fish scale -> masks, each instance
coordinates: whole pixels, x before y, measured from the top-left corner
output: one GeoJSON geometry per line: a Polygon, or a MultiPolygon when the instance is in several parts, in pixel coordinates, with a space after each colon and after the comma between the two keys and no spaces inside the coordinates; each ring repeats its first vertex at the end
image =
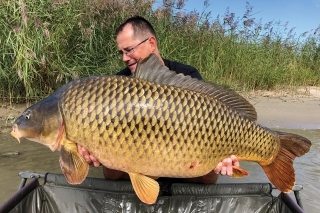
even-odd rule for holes
{"type": "MultiPolygon", "coordinates": [[[[107,167],[117,169],[127,167],[134,171],[147,175],[164,176],[193,177],[209,173],[219,161],[233,153],[231,148],[227,151],[224,147],[234,147],[233,149],[242,149],[241,142],[248,140],[246,132],[252,132],[252,122],[239,116],[235,116],[233,111],[226,106],[218,103],[214,99],[210,99],[205,95],[190,91],[182,90],[169,86],[155,85],[143,80],[132,78],[115,76],[106,78],[90,78],[87,82],[80,84],[76,82],[61,94],[61,110],[63,114],[68,138],[85,147],[91,152],[97,153],[98,159],[107,167]],[[103,160],[106,151],[112,158],[119,157],[124,160],[111,162],[103,160]],[[191,171],[185,166],[195,162],[200,163],[191,171]],[[85,96],[83,94],[96,94],[96,90],[105,97],[95,95],[85,96]],[[177,158],[177,152],[184,154],[184,159],[177,158]],[[105,148],[95,147],[96,141],[105,148]],[[134,165],[125,165],[131,161],[135,161],[134,165]],[[239,132],[236,127],[241,129],[243,133],[239,132]],[[135,153],[128,156],[128,152],[135,153]],[[148,168],[157,168],[152,171],[148,168]],[[239,144],[234,142],[239,140],[239,144]]],[[[260,149],[247,150],[243,149],[244,153],[251,152],[254,161],[270,159],[271,155],[258,156],[260,154],[252,154],[267,149],[262,140],[261,145],[255,147],[260,149]]],[[[273,140],[274,145],[270,146],[273,137],[271,133],[269,137],[261,137],[268,139],[270,148],[267,153],[272,153],[272,148],[278,146],[278,140],[273,140]]],[[[237,153],[240,159],[241,154],[237,153]]]]}
{"type": "MultiPolygon", "coordinates": [[[[60,151],[60,166],[68,182],[72,184],[80,184],[88,174],[89,167],[87,161],[77,152],[77,144],[82,145],[106,167],[126,172],[129,174],[134,189],[139,198],[144,202],[150,204],[156,201],[159,191],[159,184],[150,177],[178,177],[183,178],[203,176],[211,172],[220,161],[231,155],[236,155],[239,160],[253,161],[259,163],[272,183],[281,191],[288,192],[293,188],[295,181],[293,161],[296,156],[301,156],[309,151],[311,144],[309,140],[298,135],[270,130],[256,123],[257,115],[255,110],[251,104],[237,93],[217,85],[198,80],[169,70],[164,66],[154,54],[139,63],[133,76],[105,76],[91,77],[75,80],[63,86],[50,96],[25,110],[20,117],[16,119],[11,134],[18,139],[24,137],[46,145],[53,151],[60,151]]],[[[233,166],[234,177],[242,177],[249,173],[237,166],[233,166]]]]}

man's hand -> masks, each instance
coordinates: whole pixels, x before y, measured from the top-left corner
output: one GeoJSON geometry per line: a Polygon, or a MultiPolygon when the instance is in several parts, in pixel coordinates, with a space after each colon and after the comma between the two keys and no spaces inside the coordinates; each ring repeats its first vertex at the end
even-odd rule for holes
{"type": "Polygon", "coordinates": [[[239,162],[235,155],[231,155],[230,158],[227,158],[223,160],[223,161],[218,164],[214,170],[215,173],[218,174],[231,176],[233,173],[233,166],[235,166],[240,167],[239,162]]]}
{"type": "Polygon", "coordinates": [[[95,156],[91,155],[88,151],[88,150],[83,147],[79,145],[77,145],[78,151],[84,158],[89,165],[91,165],[91,164],[95,166],[96,167],[102,166],[101,165],[101,164],[95,156]]]}

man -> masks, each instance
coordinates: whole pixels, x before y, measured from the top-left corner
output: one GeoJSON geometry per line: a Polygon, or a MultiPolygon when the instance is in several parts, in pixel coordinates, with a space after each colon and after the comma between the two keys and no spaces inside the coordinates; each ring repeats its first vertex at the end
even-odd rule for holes
{"type": "MultiPolygon", "coordinates": [[[[116,40],[119,54],[122,58],[123,62],[128,66],[126,68],[117,73],[117,75],[124,75],[129,76],[135,71],[138,61],[147,57],[152,53],[158,56],[165,66],[178,73],[182,73],[185,75],[189,75],[195,78],[202,79],[201,75],[194,67],[171,61],[162,58],[157,45],[157,39],[155,31],[150,23],[139,15],[128,19],[116,29],[116,40]]],[[[239,166],[239,162],[235,156],[231,156],[230,158],[225,159],[217,165],[217,166],[213,171],[206,175],[201,177],[181,179],[182,181],[189,182],[215,183],[220,172],[223,175],[233,175],[232,166],[239,166]]],[[[103,167],[104,176],[108,179],[129,179],[128,174],[124,172],[110,169],[103,167]]],[[[83,155],[87,162],[97,167],[100,166],[100,162],[85,149],[78,145],[78,152],[83,155]]]]}

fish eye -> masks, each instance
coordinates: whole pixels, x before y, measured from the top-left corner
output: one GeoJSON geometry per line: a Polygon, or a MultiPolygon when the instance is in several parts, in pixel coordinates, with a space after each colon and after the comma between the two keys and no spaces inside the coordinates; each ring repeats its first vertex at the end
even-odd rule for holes
{"type": "Polygon", "coordinates": [[[31,111],[27,111],[25,115],[25,119],[28,120],[30,119],[31,115],[31,111]]]}

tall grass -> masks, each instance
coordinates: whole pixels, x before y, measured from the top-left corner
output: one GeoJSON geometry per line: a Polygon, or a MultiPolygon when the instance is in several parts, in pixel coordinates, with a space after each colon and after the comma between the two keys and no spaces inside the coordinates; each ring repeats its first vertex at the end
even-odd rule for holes
{"type": "MultiPolygon", "coordinates": [[[[1,101],[31,101],[40,99],[52,93],[56,88],[69,81],[76,78],[93,75],[113,74],[125,66],[116,56],[115,28],[127,18],[134,15],[141,15],[148,19],[154,25],[157,32],[161,54],[166,58],[183,62],[197,67],[206,80],[219,83],[238,90],[263,89],[271,89],[282,86],[320,85],[320,28],[297,36],[292,28],[288,30],[281,22],[268,22],[264,24],[254,18],[253,9],[248,2],[245,6],[247,11],[240,17],[226,9],[224,14],[218,15],[216,19],[212,19],[210,12],[195,13],[183,11],[184,1],[163,1],[165,6],[155,8],[154,2],[150,0],[120,0],[114,1],[92,0],[3,0],[0,3],[0,93],[1,101]]],[[[204,1],[204,7],[208,6],[208,1],[204,1]]]]}

